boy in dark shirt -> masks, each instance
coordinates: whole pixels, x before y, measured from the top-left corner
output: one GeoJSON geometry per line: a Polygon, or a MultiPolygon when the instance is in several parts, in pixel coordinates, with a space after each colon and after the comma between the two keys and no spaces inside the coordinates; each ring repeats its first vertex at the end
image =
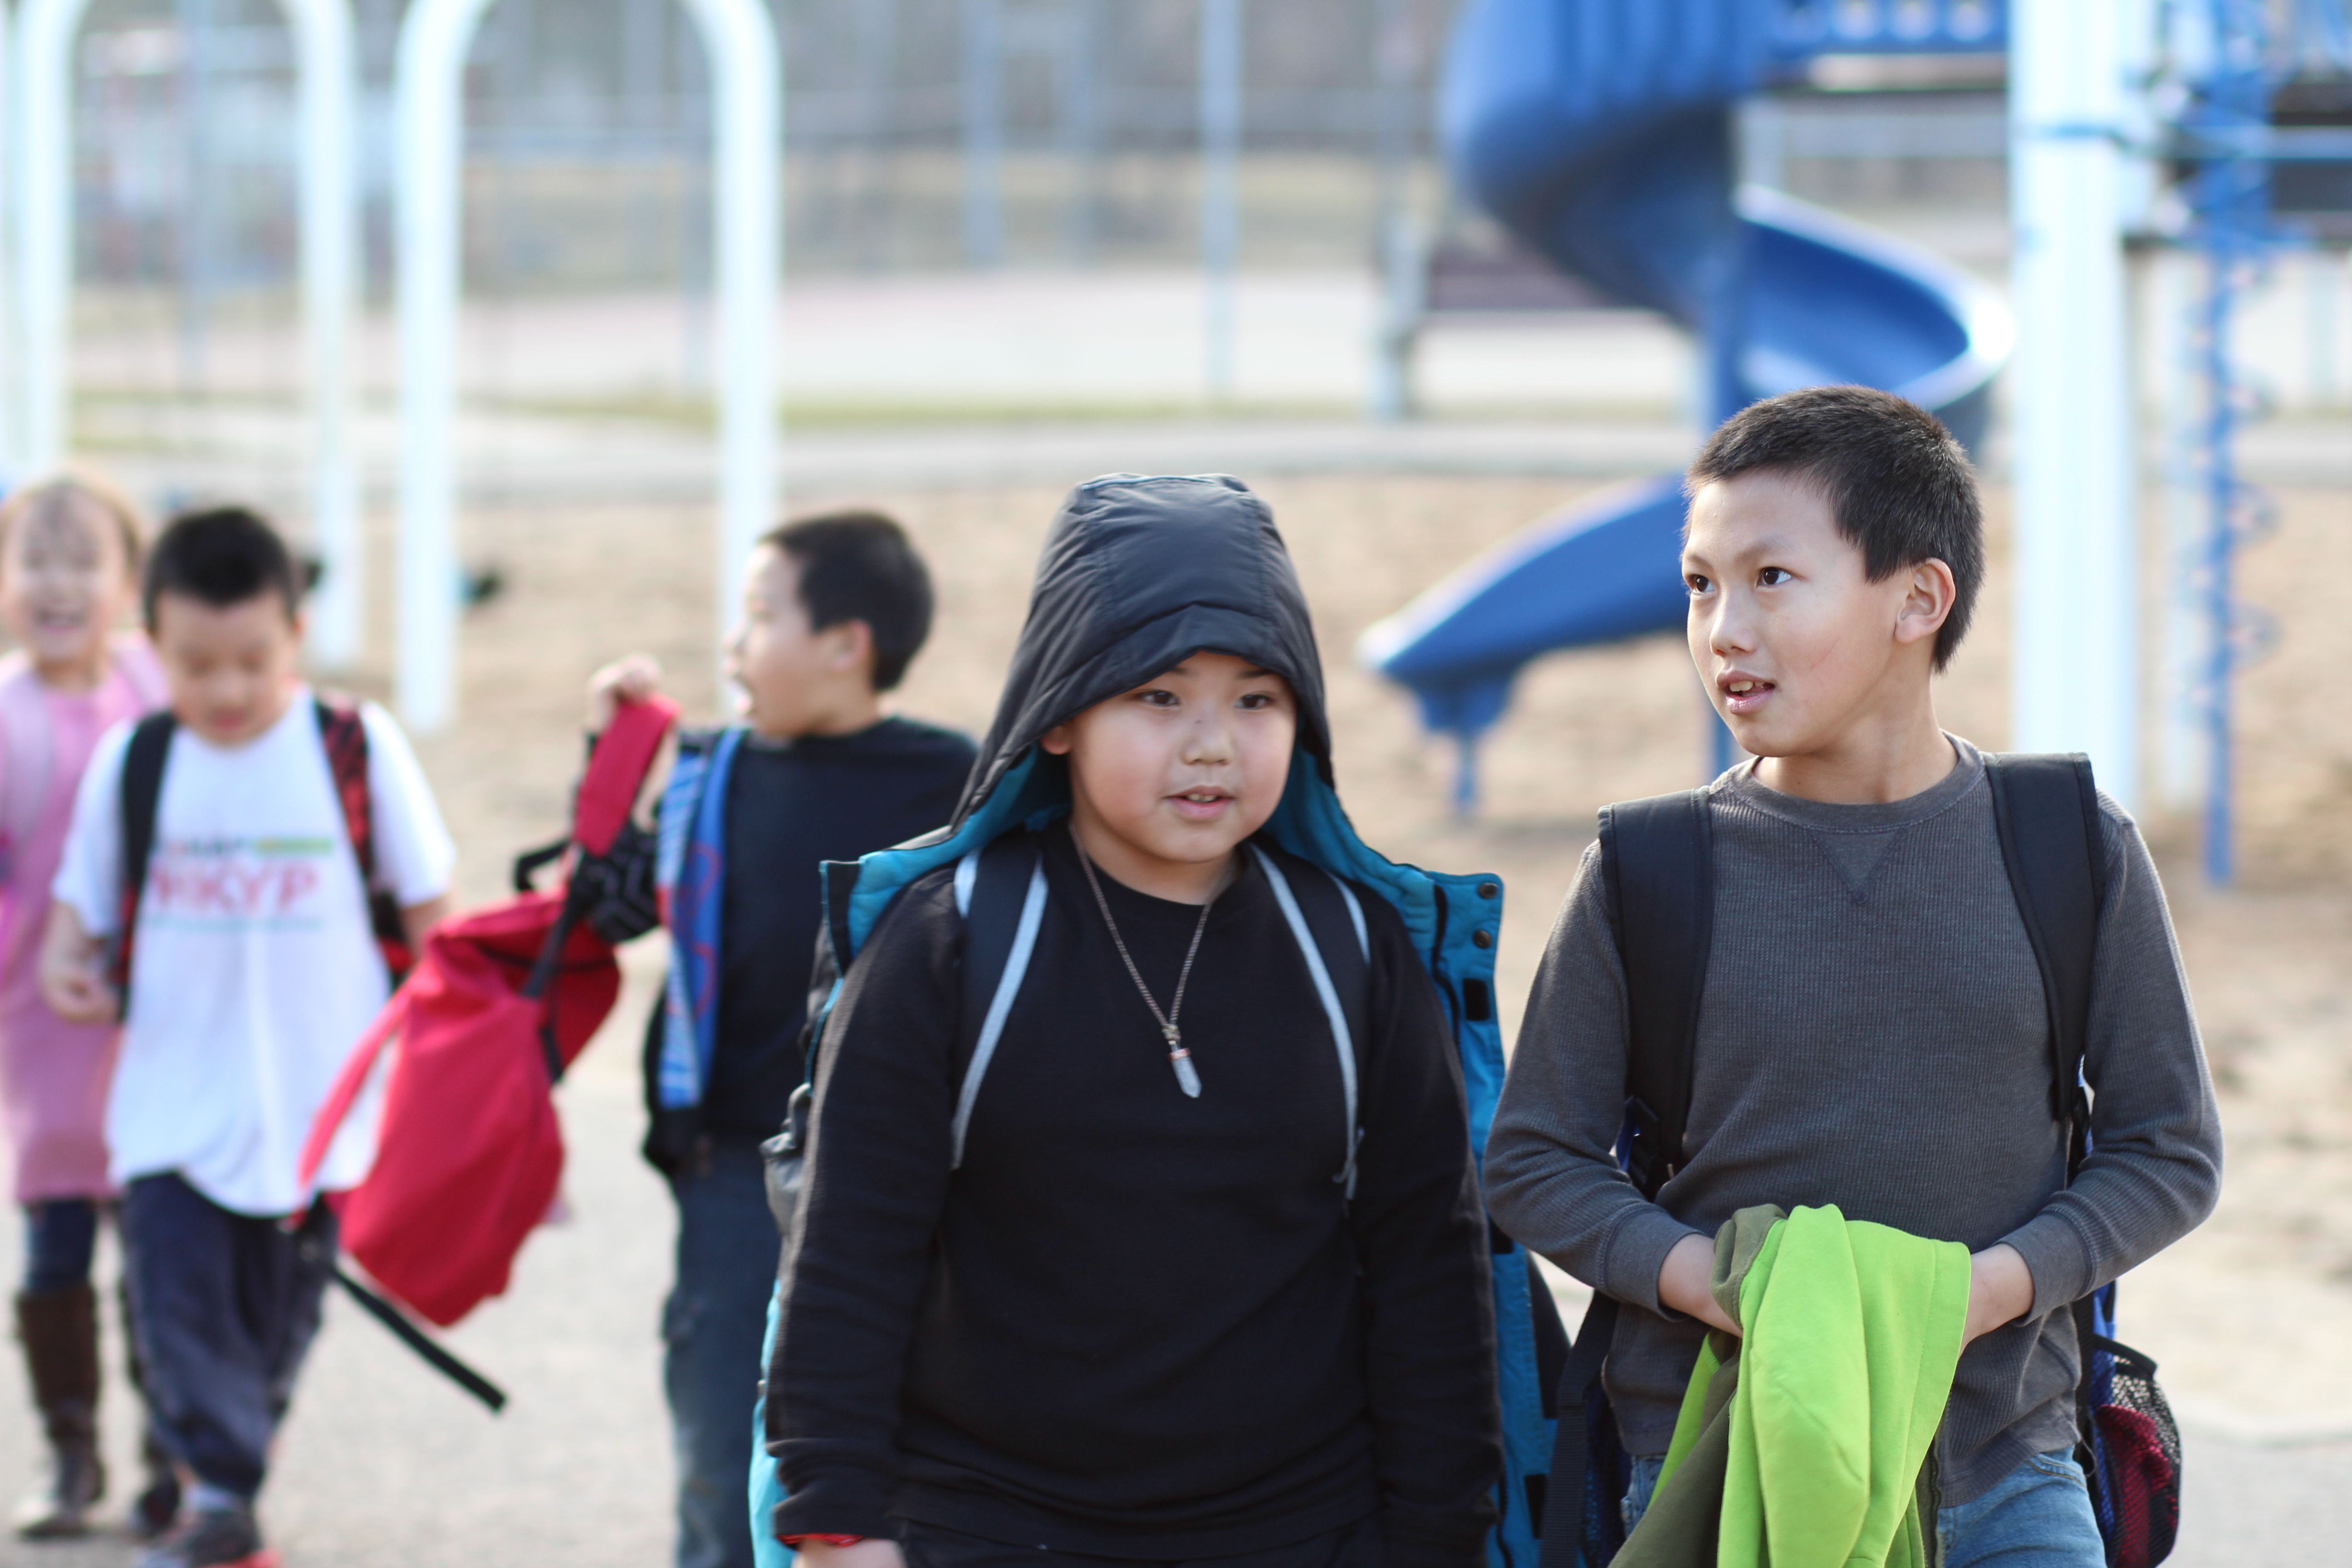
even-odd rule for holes
{"type": "MultiPolygon", "coordinates": [[[[664,1001],[651,1018],[646,1045],[647,1158],[670,1179],[679,1215],[676,1282],[665,1310],[666,1376],[679,1475],[677,1568],[751,1568],[753,1559],[743,1503],[765,1307],[772,1290],[779,1240],[766,1201],[758,1143],[776,1133],[803,1072],[799,1048],[808,967],[820,917],[818,866],[901,842],[948,821],[976,752],[955,732],[883,713],[882,694],[897,687],[928,635],[933,597],[925,566],[898,526],[879,514],[843,513],[801,521],[768,534],[751,556],[742,624],[730,648],[729,675],[740,686],[743,725],[687,736],[660,808],[663,878],[676,947],[664,1001]]],[[[601,670],[591,683],[591,726],[601,729],[616,698],[650,695],[659,676],[650,658],[638,655],[601,670]]]]}
{"type": "Polygon", "coordinates": [[[951,833],[827,872],[834,955],[859,945],[818,1035],[814,1110],[768,1378],[768,1446],[780,1473],[756,1494],[762,1524],[813,1568],[972,1568],[1228,1562],[1249,1568],[1479,1568],[1501,1478],[1488,1238],[1475,1194],[1460,1046],[1428,964],[1449,910],[1488,950],[1501,889],[1490,879],[1444,879],[1380,859],[1356,839],[1333,793],[1320,670],[1303,596],[1265,506],[1235,479],[1112,476],[1077,488],[1050,534],[999,714],[951,833]],[[856,910],[887,901],[862,941],[856,910]]]}
{"type": "Polygon", "coordinates": [[[1946,1568],[2101,1568],[2105,1557],[2074,1449],[2078,1346],[2069,1307],[2199,1224],[2216,1200],[2221,1149],[2217,1114],[2162,891],[2132,818],[2104,795],[2097,801],[2097,909],[2083,1072],[2093,1093],[2090,1154],[2069,1184],[2067,1124],[2053,1109],[2051,1024],[2043,981],[2005,865],[1984,756],[1937,725],[1930,684],[1963,636],[1985,565],[1979,504],[1967,457],[1931,416],[1890,394],[1822,386],[1755,404],[1720,428],[1693,464],[1684,553],[1691,653],[1716,706],[1753,761],[1703,791],[1712,846],[1713,931],[1696,1010],[1687,1132],[1653,1203],[1621,1173],[1613,1150],[1628,1109],[1628,981],[1598,847],[1587,852],[1538,973],[1487,1149],[1489,1207],[1505,1230],[1622,1304],[1604,1380],[1634,1472],[1623,1511],[1629,1528],[1646,1508],[1705,1331],[1740,1331],[1709,1291],[1716,1229],[1749,1205],[1837,1205],[1846,1216],[1969,1247],[1972,1280],[1961,1354],[1937,1445],[1946,1568]]]}

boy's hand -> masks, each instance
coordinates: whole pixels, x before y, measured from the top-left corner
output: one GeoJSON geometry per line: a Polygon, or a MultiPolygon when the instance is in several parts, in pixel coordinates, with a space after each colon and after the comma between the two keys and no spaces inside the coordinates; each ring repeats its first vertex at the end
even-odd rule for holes
{"type": "Polygon", "coordinates": [[[906,1568],[905,1557],[898,1542],[887,1539],[871,1538],[845,1546],[838,1546],[814,1540],[806,1542],[797,1550],[804,1568],[906,1568]]]}
{"type": "Polygon", "coordinates": [[[1741,1327],[1724,1311],[1714,1297],[1711,1287],[1715,1260],[1715,1244],[1710,1237],[1694,1233],[1684,1237],[1671,1249],[1661,1268],[1657,1292],[1662,1304],[1725,1332],[1739,1336],[1741,1327]]]}
{"type": "Polygon", "coordinates": [[[101,1024],[113,1022],[121,1004],[112,987],[105,980],[100,964],[101,944],[88,934],[75,911],[63,902],[53,902],[39,959],[38,976],[42,994],[54,1013],[68,1023],[101,1024]]]}
{"type": "Polygon", "coordinates": [[[450,916],[454,909],[454,900],[451,895],[445,893],[422,903],[404,907],[401,911],[404,932],[411,952],[422,958],[427,939],[435,929],[450,916]]]}
{"type": "Polygon", "coordinates": [[[591,733],[601,733],[611,722],[618,701],[643,701],[659,691],[662,669],[651,654],[635,653],[604,666],[593,674],[589,681],[586,720],[591,733]]]}
{"type": "Polygon", "coordinates": [[[1971,1255],[1971,1279],[1963,1344],[1970,1343],[1988,1332],[2024,1316],[2032,1307],[2036,1289],[2029,1268],[2020,1253],[2007,1243],[1971,1255]]]}

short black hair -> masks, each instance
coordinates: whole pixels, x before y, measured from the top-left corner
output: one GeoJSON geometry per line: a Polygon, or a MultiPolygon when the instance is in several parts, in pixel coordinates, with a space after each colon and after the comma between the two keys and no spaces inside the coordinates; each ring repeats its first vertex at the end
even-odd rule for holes
{"type": "Polygon", "coordinates": [[[169,521],[147,554],[142,584],[142,613],[151,634],[156,628],[158,601],[165,594],[183,595],[216,607],[226,607],[273,593],[282,599],[289,620],[299,610],[302,578],[291,552],[277,531],[258,514],[243,507],[225,506],[184,512],[169,521]]]}
{"type": "Polygon", "coordinates": [[[1942,671],[1966,635],[1986,568],[1982,510],[1975,473],[1965,450],[1931,412],[1892,394],[1854,384],[1805,388],[1755,403],[1721,425],[1691,464],[1685,478],[1685,494],[1761,469],[1817,484],[1832,508],[1837,532],[1862,551],[1868,580],[1881,583],[1896,572],[1933,558],[1946,563],[1956,582],[1954,603],[1935,643],[1934,668],[1942,671]]]}
{"type": "Polygon", "coordinates": [[[935,603],[930,577],[924,562],[898,521],[877,511],[856,510],[808,517],[772,530],[760,542],[786,553],[798,568],[798,593],[814,631],[860,620],[870,629],[874,652],[872,678],[877,692],[897,688],[928,637],[935,603]]]}

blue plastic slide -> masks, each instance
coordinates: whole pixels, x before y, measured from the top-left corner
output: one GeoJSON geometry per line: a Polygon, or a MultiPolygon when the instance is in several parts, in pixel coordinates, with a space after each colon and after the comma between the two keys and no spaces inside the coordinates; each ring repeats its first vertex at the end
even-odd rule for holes
{"type": "MultiPolygon", "coordinates": [[[[1990,290],[1931,254],[1773,191],[1734,188],[1731,105],[1821,52],[1994,51],[2003,47],[2003,7],[1976,0],[1469,0],[1455,27],[1442,88],[1441,122],[1454,177],[1464,193],[1552,263],[1629,303],[1658,310],[1693,330],[1705,343],[1710,414],[1718,420],[1755,399],[1813,384],[1860,383],[1894,390],[1937,411],[1964,442],[1976,446],[1986,426],[1990,384],[2010,348],[2010,317],[1990,290]]],[[[1427,725],[1462,742],[1461,805],[1472,804],[1474,742],[1502,713],[1519,668],[1540,654],[1680,626],[1685,612],[1677,563],[1684,510],[1676,476],[1662,476],[1542,521],[1446,579],[1365,635],[1365,660],[1413,690],[1427,725]]]]}

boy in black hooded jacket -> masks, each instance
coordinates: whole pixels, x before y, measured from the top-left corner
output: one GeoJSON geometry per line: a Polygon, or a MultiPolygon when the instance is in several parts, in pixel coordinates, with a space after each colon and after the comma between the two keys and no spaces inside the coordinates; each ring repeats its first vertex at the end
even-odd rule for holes
{"type": "Polygon", "coordinates": [[[975,1052],[964,984],[970,883],[944,867],[899,891],[856,957],[824,1028],[799,1227],[787,1255],[769,1388],[768,1436],[787,1496],[766,1524],[817,1568],[986,1568],[1014,1561],[1228,1562],[1257,1568],[1483,1563],[1498,1462],[1486,1247],[1450,1026],[1396,908],[1261,833],[1280,806],[1330,788],[1319,667],[1300,589],[1263,503],[1234,480],[1112,477],[1075,491],[1048,540],[1026,630],[961,826],[998,790],[1017,797],[1011,841],[1043,897],[1024,973],[990,1046],[975,1052]],[[1353,909],[1363,954],[1349,1028],[1296,911],[1309,898],[1353,909]]]}

